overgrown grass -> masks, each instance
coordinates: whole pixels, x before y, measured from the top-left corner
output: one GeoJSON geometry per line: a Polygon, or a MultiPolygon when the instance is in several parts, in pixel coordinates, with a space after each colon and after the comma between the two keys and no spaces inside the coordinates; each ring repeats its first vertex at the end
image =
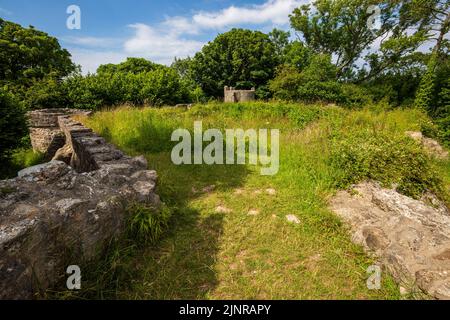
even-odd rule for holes
{"type": "Polygon", "coordinates": [[[128,235],[129,239],[132,239],[136,241],[141,245],[146,245],[153,244],[160,238],[164,231],[166,231],[171,214],[171,210],[164,204],[160,208],[156,209],[152,207],[148,207],[138,203],[131,203],[127,209],[129,213],[129,218],[127,222],[128,235]]]}
{"type": "Polygon", "coordinates": [[[120,266],[96,283],[96,298],[150,299],[367,299],[400,299],[398,289],[388,274],[383,274],[382,290],[368,290],[366,286],[366,268],[375,262],[351,242],[345,228],[337,217],[327,209],[327,200],[337,189],[362,179],[372,178],[402,185],[401,191],[416,196],[426,188],[441,190],[443,196],[447,194],[450,177],[448,161],[438,162],[424,155],[418,145],[404,135],[406,130],[421,130],[430,120],[418,110],[404,109],[388,110],[380,105],[357,111],[349,111],[337,107],[257,102],[244,104],[213,104],[195,106],[188,111],[173,108],[147,109],[122,108],[96,113],[92,118],[82,119],[87,125],[130,154],[146,154],[150,168],[157,170],[159,176],[158,193],[173,213],[168,230],[157,243],[134,249],[112,250],[114,258],[104,260],[105,266],[120,266]],[[258,166],[242,165],[187,165],[175,166],[170,159],[170,151],[174,143],[169,140],[172,130],[179,128],[192,129],[194,120],[202,120],[204,128],[265,128],[280,129],[280,171],[274,176],[261,176],[258,166]],[[294,214],[301,220],[300,224],[291,224],[286,219],[287,214],[294,214]],[[215,212],[218,205],[230,209],[229,213],[215,212]],[[269,188],[277,190],[275,196],[265,192],[269,188]],[[249,210],[256,210],[258,215],[248,215],[249,210]],[[216,186],[204,192],[200,190],[209,186],[216,186]]]}

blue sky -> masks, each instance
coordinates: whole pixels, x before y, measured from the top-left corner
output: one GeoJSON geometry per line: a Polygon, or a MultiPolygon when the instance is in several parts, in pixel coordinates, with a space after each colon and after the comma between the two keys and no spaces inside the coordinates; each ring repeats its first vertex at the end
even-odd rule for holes
{"type": "Polygon", "coordinates": [[[20,24],[24,26],[32,25],[58,38],[62,46],[70,51],[74,61],[82,66],[83,72],[94,72],[101,63],[117,63],[129,56],[143,57],[159,63],[170,64],[174,56],[181,57],[191,56],[219,33],[226,31],[233,27],[241,27],[268,32],[273,28],[290,29],[288,16],[294,8],[309,1],[307,0],[183,0],[70,0],[0,0],[0,17],[20,24]],[[66,12],[69,5],[78,5],[81,11],[81,30],[71,30],[66,27],[66,22],[69,16],[66,12]]]}

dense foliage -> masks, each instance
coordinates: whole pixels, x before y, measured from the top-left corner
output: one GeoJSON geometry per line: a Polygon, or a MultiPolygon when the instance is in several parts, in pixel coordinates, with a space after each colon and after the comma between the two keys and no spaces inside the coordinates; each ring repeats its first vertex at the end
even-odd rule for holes
{"type": "Polygon", "coordinates": [[[399,192],[419,199],[425,191],[430,190],[439,195],[443,193],[442,185],[438,173],[429,158],[418,143],[404,135],[395,135],[372,131],[352,133],[337,137],[333,150],[332,165],[337,169],[341,170],[342,174],[336,181],[338,187],[347,187],[351,184],[368,179],[381,182],[386,186],[396,185],[399,192]]]}
{"type": "Polygon", "coordinates": [[[97,109],[103,106],[123,104],[126,103],[138,105],[146,104],[152,106],[159,106],[165,104],[173,105],[189,100],[189,94],[188,90],[175,70],[164,66],[159,66],[151,71],[133,72],[111,72],[103,70],[97,74],[84,76],[76,75],[68,78],[64,83],[62,89],[67,100],[65,104],[75,108],[97,109]]]}
{"type": "Polygon", "coordinates": [[[32,27],[28,28],[24,28],[17,24],[0,19],[0,80],[3,82],[10,82],[23,85],[29,85],[34,80],[43,78],[51,74],[58,77],[63,77],[75,70],[75,65],[71,62],[69,52],[61,48],[56,38],[52,37],[45,33],[37,30],[32,27]]]}
{"type": "Polygon", "coordinates": [[[26,125],[25,114],[23,109],[13,97],[13,96],[0,88],[0,161],[4,160],[10,156],[13,149],[21,145],[21,137],[25,135],[27,131],[26,125]]]}
{"type": "Polygon", "coordinates": [[[29,108],[55,107],[59,106],[60,90],[62,79],[77,69],[71,60],[69,52],[65,49],[61,48],[57,39],[41,31],[35,29],[34,27],[24,28],[17,24],[0,19],[0,86],[4,86],[10,91],[29,108]]]}

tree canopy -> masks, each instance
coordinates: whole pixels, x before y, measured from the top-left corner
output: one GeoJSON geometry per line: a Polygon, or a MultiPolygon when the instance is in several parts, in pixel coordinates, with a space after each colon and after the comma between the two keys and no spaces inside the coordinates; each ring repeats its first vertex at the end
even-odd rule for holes
{"type": "Polygon", "coordinates": [[[143,58],[132,58],[128,57],[126,61],[118,64],[110,64],[100,65],[97,69],[97,73],[114,73],[118,72],[138,74],[144,72],[148,72],[153,71],[156,69],[164,66],[157,64],[143,58]]]}
{"type": "Polygon", "coordinates": [[[202,50],[195,55],[192,62],[192,68],[194,80],[199,84],[205,93],[211,96],[218,97],[223,96],[223,89],[225,85],[241,88],[248,88],[255,87],[261,91],[274,74],[278,61],[276,54],[276,48],[269,36],[261,32],[241,29],[233,29],[230,31],[219,35],[211,42],[204,46],[202,50]]]}
{"type": "Polygon", "coordinates": [[[46,33],[35,29],[34,27],[24,28],[18,24],[7,21],[0,18],[0,81],[4,83],[7,82],[24,85],[30,85],[37,79],[42,79],[50,74],[56,77],[61,78],[76,70],[76,66],[71,60],[71,55],[67,50],[61,48],[56,38],[50,36],[46,33]]]}

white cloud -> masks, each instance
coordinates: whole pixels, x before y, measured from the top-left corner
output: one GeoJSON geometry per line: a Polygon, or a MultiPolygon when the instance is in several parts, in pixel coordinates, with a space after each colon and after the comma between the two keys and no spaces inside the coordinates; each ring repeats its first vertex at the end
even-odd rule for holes
{"type": "Polygon", "coordinates": [[[144,24],[138,23],[129,26],[135,30],[135,35],[130,39],[125,42],[124,46],[125,52],[133,54],[139,54],[144,57],[149,58],[155,61],[160,61],[164,59],[172,61],[173,57],[184,57],[189,55],[193,55],[196,51],[200,50],[204,43],[194,40],[190,40],[179,37],[178,33],[174,32],[170,30],[166,31],[160,30],[144,24]]]}
{"type": "Polygon", "coordinates": [[[168,32],[174,35],[184,34],[188,34],[195,35],[199,34],[199,28],[192,23],[189,19],[185,17],[176,16],[174,17],[166,17],[165,21],[161,25],[168,30],[168,32]]]}
{"type": "Polygon", "coordinates": [[[253,24],[261,24],[270,23],[276,25],[284,25],[289,23],[289,16],[295,8],[309,2],[308,0],[269,0],[261,5],[254,5],[247,7],[238,7],[232,6],[217,12],[200,12],[194,15],[192,18],[193,25],[202,28],[222,28],[234,25],[253,24]]]}
{"type": "Polygon", "coordinates": [[[123,41],[122,39],[112,38],[92,37],[86,36],[88,37],[62,37],[61,40],[69,44],[89,47],[104,48],[109,48],[113,46],[121,45],[123,41]]]}

